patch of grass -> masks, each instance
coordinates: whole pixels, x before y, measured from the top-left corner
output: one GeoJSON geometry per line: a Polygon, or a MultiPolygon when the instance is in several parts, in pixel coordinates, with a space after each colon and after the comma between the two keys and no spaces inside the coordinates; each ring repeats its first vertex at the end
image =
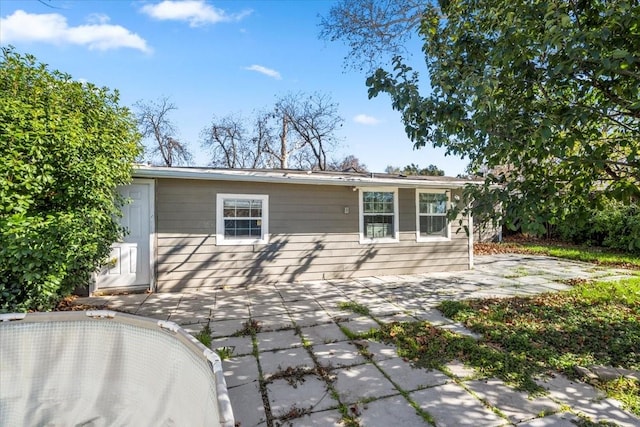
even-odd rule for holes
{"type": "MultiPolygon", "coordinates": [[[[473,331],[483,334],[484,341],[476,344],[476,348],[470,348],[468,344],[461,345],[461,358],[474,365],[491,373],[525,388],[533,374],[549,369],[561,371],[570,377],[575,377],[575,366],[601,365],[640,370],[640,277],[616,282],[580,283],[567,292],[545,294],[532,297],[517,297],[506,299],[490,299],[459,302],[444,302],[440,307],[444,315],[462,323],[473,331]],[[503,364],[497,366],[494,351],[503,353],[503,364]],[[487,353],[486,359],[478,358],[478,354],[484,346],[487,353]]],[[[630,410],[639,415],[637,385],[621,383],[615,386],[599,386],[606,392],[624,402],[630,410]]],[[[446,341],[448,356],[456,347],[456,339],[449,337],[446,341]]]]}
{"type": "Polygon", "coordinates": [[[605,382],[601,384],[600,388],[606,392],[608,396],[612,397],[622,402],[625,407],[635,414],[640,414],[640,382],[633,378],[628,378],[620,377],[614,380],[605,382]]]}
{"type": "Polygon", "coordinates": [[[202,343],[205,347],[210,348],[212,343],[212,339],[211,334],[212,332],[208,323],[204,325],[204,327],[198,333],[194,335],[195,338],[202,343]]]}
{"type": "Polygon", "coordinates": [[[457,359],[465,362],[475,367],[485,375],[500,378],[522,390],[525,390],[532,394],[540,393],[544,390],[534,382],[532,377],[537,371],[536,367],[527,363],[526,356],[521,352],[506,352],[491,344],[478,342],[472,338],[430,325],[428,322],[394,322],[382,326],[374,338],[396,345],[398,355],[411,361],[417,366],[429,369],[445,369],[446,364],[457,359]]]}
{"type": "Polygon", "coordinates": [[[522,267],[517,267],[512,273],[504,276],[506,278],[517,278],[524,277],[530,274],[530,273],[526,268],[522,267]]]}
{"type": "Polygon", "coordinates": [[[541,241],[527,242],[517,243],[513,242],[497,243],[483,243],[478,245],[478,253],[517,253],[552,256],[554,257],[574,260],[609,266],[633,269],[640,269],[640,256],[608,250],[602,248],[594,247],[555,243],[545,243],[541,241]]]}
{"type": "Polygon", "coordinates": [[[610,251],[603,250],[599,248],[587,247],[567,247],[552,245],[530,244],[521,245],[532,253],[548,255],[556,257],[612,266],[640,269],[640,256],[638,256],[610,251]]]}
{"type": "Polygon", "coordinates": [[[355,313],[367,316],[371,314],[370,313],[369,309],[365,306],[359,303],[353,302],[341,302],[338,304],[338,308],[345,311],[351,311],[355,313]]]}
{"type": "MultiPolygon", "coordinates": [[[[617,282],[580,283],[569,291],[528,297],[443,302],[439,307],[444,315],[462,323],[470,329],[483,335],[480,341],[432,326],[427,322],[398,322],[382,325],[380,329],[369,334],[371,338],[396,344],[399,355],[408,359],[419,367],[443,369],[447,363],[456,359],[474,367],[483,375],[497,377],[518,388],[534,394],[543,390],[533,380],[536,375],[551,370],[559,371],[574,379],[576,375],[575,366],[601,365],[640,370],[640,277],[617,282]]],[[[594,384],[610,396],[622,401],[629,410],[640,416],[640,394],[637,382],[625,379],[614,382],[594,384]]]]}

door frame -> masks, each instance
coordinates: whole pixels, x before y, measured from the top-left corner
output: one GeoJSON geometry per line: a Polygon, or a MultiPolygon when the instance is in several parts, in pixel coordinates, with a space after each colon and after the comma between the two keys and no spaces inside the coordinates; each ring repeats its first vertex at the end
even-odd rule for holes
{"type": "MultiPolygon", "coordinates": [[[[155,211],[155,179],[137,178],[133,178],[130,184],[149,185],[149,195],[148,199],[149,207],[149,235],[148,239],[149,249],[149,258],[147,266],[149,269],[149,283],[148,290],[155,292],[157,288],[156,277],[156,261],[156,234],[155,211]]],[[[98,287],[99,278],[98,276],[99,272],[96,272],[89,286],[89,294],[91,295],[97,291],[109,291],[109,288],[102,288],[98,287]]],[[[122,291],[125,288],[115,288],[122,291]]]]}

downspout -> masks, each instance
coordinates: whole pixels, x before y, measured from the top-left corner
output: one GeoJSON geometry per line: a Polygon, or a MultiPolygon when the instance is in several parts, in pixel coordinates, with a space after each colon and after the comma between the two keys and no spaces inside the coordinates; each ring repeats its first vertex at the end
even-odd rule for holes
{"type": "Polygon", "coordinates": [[[468,207],[468,211],[467,215],[468,221],[468,250],[469,268],[470,270],[474,268],[474,248],[473,227],[474,229],[473,222],[473,218],[471,208],[471,203],[468,207]]]}

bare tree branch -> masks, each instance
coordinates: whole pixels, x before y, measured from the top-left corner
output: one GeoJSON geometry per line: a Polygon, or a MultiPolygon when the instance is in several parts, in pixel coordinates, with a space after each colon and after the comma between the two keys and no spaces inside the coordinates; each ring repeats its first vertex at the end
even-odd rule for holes
{"type": "Polygon", "coordinates": [[[192,156],[186,145],[175,137],[177,132],[173,124],[168,117],[172,111],[178,108],[166,97],[162,97],[155,101],[146,102],[138,101],[134,106],[137,111],[137,116],[139,129],[144,138],[151,140],[151,153],[154,158],[159,156],[163,165],[170,167],[181,164],[190,164],[192,156]]]}
{"type": "Polygon", "coordinates": [[[211,124],[203,130],[202,135],[203,140],[202,146],[210,151],[211,157],[211,165],[218,167],[233,168],[255,168],[264,167],[266,163],[264,146],[266,140],[270,138],[270,133],[262,117],[258,116],[255,120],[253,137],[249,137],[244,124],[244,119],[239,115],[229,115],[222,118],[213,117],[211,124]]]}
{"type": "Polygon", "coordinates": [[[320,28],[320,39],[331,41],[341,40],[351,49],[345,59],[345,64],[357,68],[364,68],[366,72],[373,70],[395,55],[405,55],[407,51],[405,45],[412,35],[416,35],[426,6],[429,2],[425,0],[341,0],[329,10],[328,16],[321,17],[320,28]]]}

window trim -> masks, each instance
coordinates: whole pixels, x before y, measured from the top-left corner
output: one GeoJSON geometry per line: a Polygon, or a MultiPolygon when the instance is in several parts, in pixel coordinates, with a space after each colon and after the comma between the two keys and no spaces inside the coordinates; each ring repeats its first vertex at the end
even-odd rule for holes
{"type": "Polygon", "coordinates": [[[416,242],[426,242],[449,241],[451,240],[451,221],[447,218],[446,236],[422,236],[420,228],[420,216],[445,216],[448,214],[438,215],[420,214],[420,194],[444,194],[447,198],[447,213],[451,202],[451,190],[420,189],[416,189],[415,201],[416,205],[416,242]]]}
{"type": "Polygon", "coordinates": [[[269,224],[269,195],[219,193],[216,196],[216,245],[243,245],[268,244],[270,236],[268,228],[269,224]],[[257,200],[261,200],[262,204],[262,214],[261,218],[262,224],[261,237],[258,239],[241,239],[225,238],[224,225],[224,199],[257,200]]]}
{"type": "Polygon", "coordinates": [[[363,188],[359,188],[359,244],[366,244],[389,243],[395,243],[399,242],[399,214],[398,191],[397,187],[388,188],[386,187],[367,187],[363,188]],[[364,232],[364,218],[363,193],[366,192],[384,192],[393,193],[394,204],[393,223],[394,228],[393,233],[394,237],[392,238],[387,237],[383,238],[366,238],[364,232]]]}

